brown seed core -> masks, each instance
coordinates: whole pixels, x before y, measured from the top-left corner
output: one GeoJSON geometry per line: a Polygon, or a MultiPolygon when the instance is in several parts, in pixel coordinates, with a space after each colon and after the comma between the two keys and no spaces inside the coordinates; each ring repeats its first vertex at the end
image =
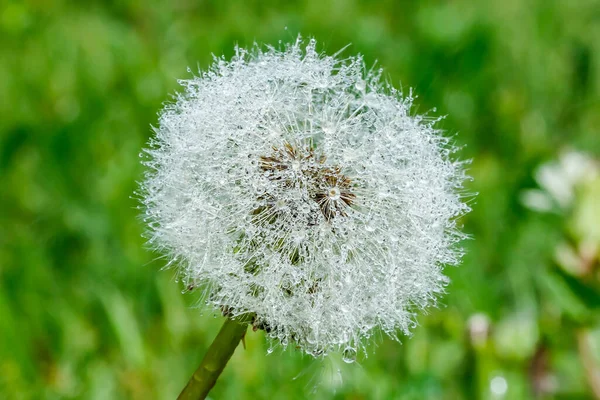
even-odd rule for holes
{"type": "Polygon", "coordinates": [[[317,156],[312,148],[306,145],[296,146],[286,142],[282,147],[272,147],[272,154],[268,156],[261,156],[259,165],[262,171],[268,172],[268,179],[272,181],[277,182],[287,188],[292,188],[299,184],[305,186],[311,199],[317,203],[325,219],[329,221],[337,215],[346,216],[346,208],[352,205],[356,197],[351,191],[352,187],[352,180],[340,172],[341,168],[337,166],[325,166],[326,157],[322,155],[317,156]]]}

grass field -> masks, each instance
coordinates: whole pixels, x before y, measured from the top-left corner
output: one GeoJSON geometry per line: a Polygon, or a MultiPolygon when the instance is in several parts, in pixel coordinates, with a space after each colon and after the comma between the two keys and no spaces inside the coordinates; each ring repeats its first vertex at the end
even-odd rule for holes
{"type": "Polygon", "coordinates": [[[351,42],[346,54],[363,53],[368,64],[378,63],[396,86],[415,88],[417,111],[447,116],[439,125],[464,145],[460,157],[472,159],[470,191],[478,193],[471,213],[462,220],[470,236],[463,265],[446,270],[452,281],[440,307],[421,317],[412,337],[402,337],[402,345],[383,337],[370,346],[369,357],[348,366],[335,357],[325,362],[314,361],[292,349],[268,354],[263,332],[248,333],[246,350],[239,348],[213,391],[213,399],[600,399],[600,177],[576,184],[572,198],[551,205],[550,213],[534,210],[526,192],[545,186],[535,171],[572,150],[600,159],[600,2],[596,0],[412,1],[153,1],[5,1],[0,5],[0,366],[0,399],[172,399],[179,393],[222,323],[222,317],[196,307],[198,294],[182,295],[172,270],[161,270],[166,261],[145,248],[134,192],[144,169],[138,160],[162,105],[178,87],[177,80],[209,65],[213,54],[231,56],[235,44],[292,42],[298,33],[317,39],[323,51],[332,54],[351,42]]]}

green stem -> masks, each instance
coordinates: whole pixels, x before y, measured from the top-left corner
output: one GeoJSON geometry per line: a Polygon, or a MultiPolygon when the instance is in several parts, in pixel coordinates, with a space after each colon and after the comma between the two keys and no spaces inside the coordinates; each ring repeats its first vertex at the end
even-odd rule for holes
{"type": "Polygon", "coordinates": [[[252,316],[247,314],[236,318],[235,320],[227,318],[224,324],[208,350],[200,365],[191,378],[186,386],[180,394],[177,400],[192,400],[205,399],[209,392],[215,384],[220,375],[240,342],[243,338],[246,332],[248,324],[251,322],[252,316]]]}

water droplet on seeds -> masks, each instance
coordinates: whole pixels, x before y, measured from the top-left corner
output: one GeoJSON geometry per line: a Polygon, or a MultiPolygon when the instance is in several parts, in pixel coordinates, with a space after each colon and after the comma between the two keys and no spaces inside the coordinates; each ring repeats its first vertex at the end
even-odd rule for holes
{"type": "Polygon", "coordinates": [[[335,187],[331,188],[330,188],[328,192],[328,197],[332,200],[337,200],[339,199],[341,194],[339,188],[335,187]]]}
{"type": "Polygon", "coordinates": [[[342,354],[342,360],[346,363],[351,364],[349,363],[353,363],[356,361],[357,351],[353,347],[347,346],[344,350],[342,354]]]}
{"type": "Polygon", "coordinates": [[[335,131],[335,127],[330,123],[325,123],[322,125],[322,129],[325,134],[331,134],[335,131]]]}
{"type": "Polygon", "coordinates": [[[275,204],[276,208],[281,209],[285,207],[286,206],[286,202],[284,200],[280,199],[278,200],[277,200],[275,204]]]}
{"type": "Polygon", "coordinates": [[[374,93],[370,93],[365,96],[365,102],[370,105],[376,105],[378,101],[378,98],[376,94],[374,93]]]}
{"type": "Polygon", "coordinates": [[[364,91],[366,88],[366,82],[364,80],[360,80],[355,83],[355,85],[356,89],[360,91],[364,91]]]}
{"type": "Polygon", "coordinates": [[[298,244],[302,242],[305,238],[305,236],[304,232],[298,232],[293,235],[293,239],[294,243],[298,244]]]}

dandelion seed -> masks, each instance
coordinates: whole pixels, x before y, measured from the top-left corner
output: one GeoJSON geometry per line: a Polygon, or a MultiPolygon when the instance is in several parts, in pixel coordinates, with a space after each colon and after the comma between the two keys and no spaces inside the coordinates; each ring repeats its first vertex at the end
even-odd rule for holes
{"type": "Polygon", "coordinates": [[[433,304],[447,281],[441,267],[458,263],[462,252],[455,244],[464,236],[457,230],[456,217],[470,211],[461,192],[465,176],[462,163],[452,159],[454,148],[435,126],[435,120],[411,113],[412,99],[380,80],[381,71],[366,72],[361,56],[339,59],[318,53],[315,41],[298,41],[280,50],[270,47],[239,48],[231,61],[216,57],[211,68],[197,77],[181,82],[184,89],[162,112],[145,161],[149,169],[143,183],[143,200],[149,225],[149,242],[176,263],[179,275],[187,288],[206,283],[205,303],[230,316],[253,313],[253,329],[261,329],[284,346],[292,344],[317,357],[339,350],[347,362],[352,362],[375,326],[395,338],[398,330],[408,334],[416,312],[433,304]]]}

